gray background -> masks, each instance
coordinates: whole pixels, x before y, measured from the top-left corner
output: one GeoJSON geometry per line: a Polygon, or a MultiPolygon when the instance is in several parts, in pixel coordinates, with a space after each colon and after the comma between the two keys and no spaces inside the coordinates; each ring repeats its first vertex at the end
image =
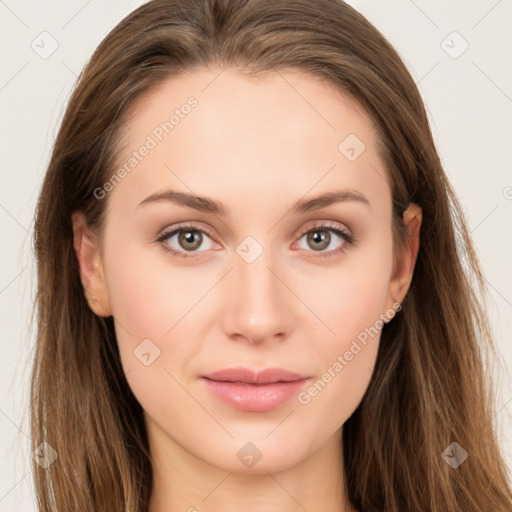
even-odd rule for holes
{"type": "MultiPolygon", "coordinates": [[[[510,67],[512,0],[429,1],[425,0],[354,0],[349,2],[369,18],[386,36],[401,54],[418,84],[428,109],[436,142],[447,172],[464,207],[475,244],[483,265],[491,299],[489,311],[502,359],[502,379],[496,383],[497,421],[502,437],[502,449],[512,469],[512,392],[511,375],[512,365],[511,322],[512,300],[512,234],[511,223],[512,197],[511,155],[512,125],[512,71],[510,67]]],[[[113,0],[106,1],[92,0],[50,1],[0,0],[0,55],[1,157],[0,222],[2,232],[0,275],[1,358],[0,369],[0,511],[35,511],[30,463],[28,416],[28,381],[34,336],[28,329],[35,282],[34,262],[31,244],[34,208],[57,128],[76,77],[99,42],[125,15],[144,2],[113,0]]]]}

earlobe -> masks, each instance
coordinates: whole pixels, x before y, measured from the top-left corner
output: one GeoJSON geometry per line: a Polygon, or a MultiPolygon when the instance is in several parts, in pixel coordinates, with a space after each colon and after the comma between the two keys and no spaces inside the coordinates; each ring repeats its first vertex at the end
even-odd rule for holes
{"type": "Polygon", "coordinates": [[[411,203],[408,207],[403,216],[403,222],[407,232],[407,239],[405,242],[399,263],[395,269],[388,288],[387,307],[390,308],[395,303],[402,303],[410,287],[419,250],[420,240],[420,233],[422,218],[422,210],[418,205],[411,203]]]}
{"type": "Polygon", "coordinates": [[[81,212],[74,212],[72,215],[73,239],[74,248],[77,258],[81,281],[88,304],[92,311],[99,316],[106,317],[111,316],[112,314],[108,293],[104,276],[102,262],[100,256],[98,241],[87,228],[85,215],[81,212]]]}

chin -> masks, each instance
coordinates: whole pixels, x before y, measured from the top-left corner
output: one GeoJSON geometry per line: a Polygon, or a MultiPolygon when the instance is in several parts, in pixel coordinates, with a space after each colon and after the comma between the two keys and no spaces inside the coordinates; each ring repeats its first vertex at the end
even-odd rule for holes
{"type": "Polygon", "coordinates": [[[210,439],[206,446],[216,446],[215,450],[201,455],[196,452],[196,456],[203,458],[206,462],[223,470],[231,472],[251,475],[273,473],[284,471],[298,464],[302,459],[308,457],[304,450],[306,445],[298,438],[297,443],[291,442],[289,436],[276,436],[271,440],[268,436],[270,429],[265,434],[259,437],[254,435],[238,436],[226,442],[215,441],[210,439]]]}

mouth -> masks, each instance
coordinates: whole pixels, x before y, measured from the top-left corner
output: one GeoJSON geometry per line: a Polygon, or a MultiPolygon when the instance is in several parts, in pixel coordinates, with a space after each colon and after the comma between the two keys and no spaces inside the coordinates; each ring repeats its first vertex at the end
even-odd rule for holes
{"type": "Polygon", "coordinates": [[[261,412],[271,411],[282,406],[301,391],[310,378],[291,371],[278,368],[267,369],[260,372],[245,368],[234,368],[220,371],[201,377],[207,388],[215,397],[233,408],[244,411],[261,412]]]}

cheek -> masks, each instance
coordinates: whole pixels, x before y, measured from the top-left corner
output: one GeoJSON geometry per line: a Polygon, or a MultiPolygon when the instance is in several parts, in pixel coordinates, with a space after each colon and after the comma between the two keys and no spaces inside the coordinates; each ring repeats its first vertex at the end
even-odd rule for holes
{"type": "Polygon", "coordinates": [[[311,283],[311,276],[302,277],[302,289],[307,290],[309,285],[308,301],[329,328],[331,341],[327,344],[326,348],[344,349],[347,342],[354,338],[365,329],[374,325],[384,311],[392,267],[392,249],[391,234],[385,236],[386,230],[382,228],[380,236],[374,236],[359,247],[352,248],[340,262],[339,266],[334,267],[328,272],[324,272],[322,279],[315,279],[316,283],[311,283]]]}
{"type": "Polygon", "coordinates": [[[328,329],[323,336],[317,338],[315,352],[319,359],[319,367],[323,369],[310,387],[299,397],[299,403],[306,405],[318,413],[318,417],[327,418],[333,429],[348,419],[360,402],[370,382],[378,352],[381,331],[392,262],[391,239],[383,238],[347,260],[347,264],[334,273],[329,280],[325,280],[323,293],[319,294],[319,289],[309,295],[309,304],[315,304],[315,309],[328,329]]]}
{"type": "MultiPolygon", "coordinates": [[[[105,250],[105,274],[109,297],[115,320],[116,332],[121,359],[126,373],[133,369],[130,375],[133,379],[144,367],[144,363],[151,361],[151,368],[157,367],[162,361],[161,355],[164,351],[164,341],[170,338],[171,334],[165,336],[177,321],[177,313],[182,312],[183,297],[180,291],[180,285],[172,276],[172,271],[166,274],[162,268],[157,267],[148,260],[148,251],[129,244],[128,240],[120,240],[118,244],[111,243],[110,250],[105,250]],[[123,247],[122,251],[117,251],[115,247],[123,247]]],[[[110,240],[114,242],[115,236],[110,240]]]]}
{"type": "Polygon", "coordinates": [[[315,353],[318,359],[319,373],[309,386],[298,397],[298,403],[309,408],[308,416],[321,420],[324,424],[316,426],[332,431],[338,429],[353,413],[361,401],[369,385],[378,353],[382,323],[379,317],[382,312],[384,294],[373,285],[362,288],[359,280],[358,287],[349,294],[340,293],[331,296],[332,303],[338,302],[336,309],[331,305],[330,315],[326,315],[326,322],[334,333],[328,333],[318,338],[315,353]],[[332,300],[336,296],[338,301],[332,300]]]}
{"type": "Polygon", "coordinates": [[[171,262],[171,255],[167,256],[163,250],[158,247],[142,247],[134,243],[130,244],[128,240],[124,240],[118,245],[124,248],[117,256],[113,250],[109,252],[105,267],[108,291],[112,309],[119,324],[125,326],[127,331],[138,337],[162,339],[186,312],[186,307],[192,299],[198,300],[196,280],[198,275],[192,268],[178,267],[171,262]]]}
{"type": "Polygon", "coordinates": [[[123,259],[111,267],[108,276],[109,295],[116,322],[115,328],[121,361],[129,386],[139,402],[145,410],[156,417],[166,411],[172,416],[178,413],[173,407],[181,402],[177,399],[175,405],[169,403],[169,396],[182,397],[182,390],[179,384],[181,377],[174,369],[186,366],[193,344],[190,339],[186,317],[180,322],[190,307],[185,307],[189,302],[185,296],[187,288],[186,281],[181,272],[166,265],[166,269],[147,264],[146,257],[143,252],[127,248],[123,253],[123,259]],[[182,339],[183,343],[175,342],[182,339]]]}
{"type": "MultiPolygon", "coordinates": [[[[149,248],[129,243],[128,237],[117,244],[123,251],[105,251],[105,273],[110,301],[116,322],[116,334],[122,365],[129,384],[136,397],[145,409],[156,411],[173,396],[182,396],[182,369],[187,368],[202,347],[201,336],[195,334],[197,329],[207,324],[204,314],[209,298],[205,296],[219,278],[210,268],[200,271],[192,266],[179,266],[171,262],[171,257],[158,247],[149,248]]],[[[111,248],[117,247],[111,243],[111,248]]]]}

